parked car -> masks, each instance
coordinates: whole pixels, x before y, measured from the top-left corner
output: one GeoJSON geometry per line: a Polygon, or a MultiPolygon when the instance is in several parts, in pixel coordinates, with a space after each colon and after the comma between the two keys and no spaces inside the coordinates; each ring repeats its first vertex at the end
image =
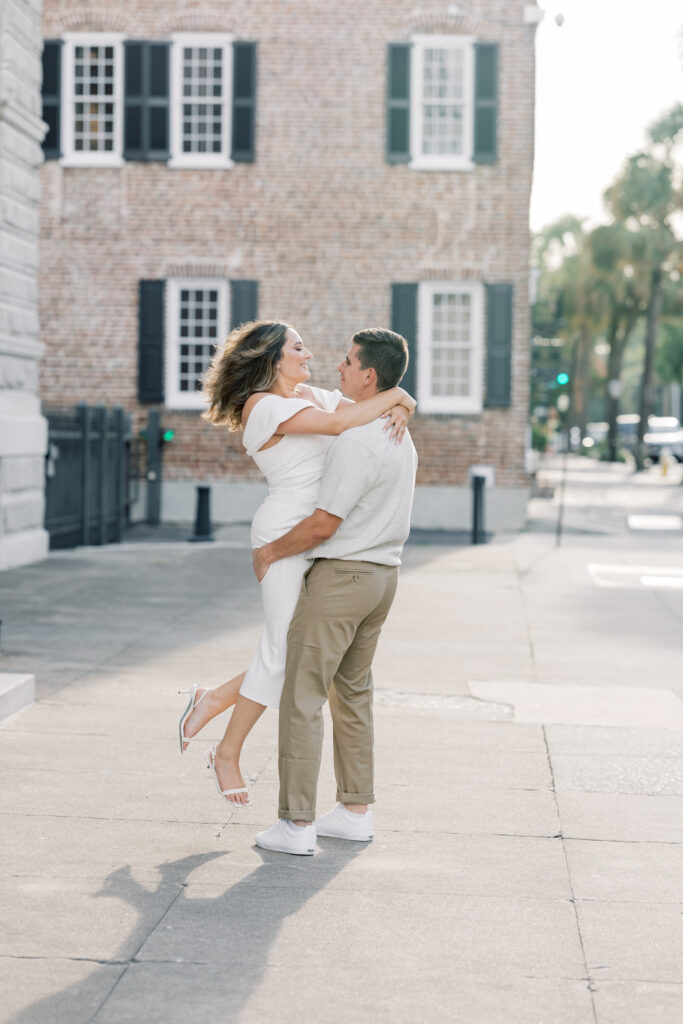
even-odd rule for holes
{"type": "Polygon", "coordinates": [[[675,417],[663,417],[649,416],[648,421],[648,429],[643,438],[643,456],[654,462],[659,462],[663,454],[670,453],[679,463],[683,461],[683,432],[679,420],[675,417]]]}
{"type": "Polygon", "coordinates": [[[638,425],[640,421],[640,414],[621,414],[617,416],[617,437],[619,446],[633,453],[637,440],[638,425]]]}

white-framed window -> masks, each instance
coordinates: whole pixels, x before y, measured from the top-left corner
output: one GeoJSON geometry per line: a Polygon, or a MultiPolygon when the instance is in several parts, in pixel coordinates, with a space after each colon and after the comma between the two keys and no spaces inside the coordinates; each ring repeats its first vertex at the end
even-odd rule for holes
{"type": "Polygon", "coordinates": [[[63,155],[60,162],[65,166],[118,167],[123,165],[122,149],[123,95],[123,35],[118,33],[70,33],[65,35],[62,62],[62,85],[63,107],[62,142],[63,155]]]}
{"type": "Polygon", "coordinates": [[[229,310],[229,282],[223,279],[209,278],[177,278],[166,281],[165,404],[171,408],[188,409],[203,409],[207,405],[201,393],[201,382],[217,344],[221,343],[228,336],[229,310]]]}
{"type": "Polygon", "coordinates": [[[411,166],[417,169],[473,169],[474,37],[446,35],[420,35],[413,37],[411,77],[411,166]]]}
{"type": "Polygon", "coordinates": [[[178,33],[171,36],[171,156],[168,166],[178,168],[224,168],[232,166],[231,153],[232,81],[233,68],[232,37],[221,33],[178,33]]]}
{"type": "Polygon", "coordinates": [[[479,413],[482,409],[483,346],[484,332],[484,286],[477,282],[421,282],[418,288],[418,324],[417,391],[418,409],[426,413],[479,413]]]}

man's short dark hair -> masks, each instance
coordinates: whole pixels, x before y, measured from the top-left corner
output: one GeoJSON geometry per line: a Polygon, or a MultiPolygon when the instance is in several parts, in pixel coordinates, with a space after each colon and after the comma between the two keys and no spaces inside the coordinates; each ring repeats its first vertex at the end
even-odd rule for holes
{"type": "Polygon", "coordinates": [[[377,376],[377,386],[379,391],[387,390],[397,385],[403,377],[408,365],[409,354],[407,341],[396,332],[382,328],[367,328],[356,333],[351,341],[359,346],[359,360],[362,369],[373,368],[377,376]]]}

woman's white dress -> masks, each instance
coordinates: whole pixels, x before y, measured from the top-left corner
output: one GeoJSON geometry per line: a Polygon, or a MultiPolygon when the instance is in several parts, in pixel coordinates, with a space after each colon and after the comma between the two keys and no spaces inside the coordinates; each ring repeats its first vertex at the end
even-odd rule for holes
{"type": "MultiPolygon", "coordinates": [[[[342,397],[341,392],[309,388],[314,393],[317,405],[308,400],[267,395],[256,403],[249,416],[243,435],[244,447],[266,478],[269,489],[267,497],[254,516],[251,528],[251,548],[257,548],[280,537],[313,512],[316,506],[325,454],[334,437],[318,435],[284,435],[278,443],[262,451],[258,450],[277,432],[278,426],[304,408],[321,406],[328,411],[335,411],[342,397]]],[[[303,575],[309,563],[303,554],[276,561],[270,566],[261,584],[265,623],[259,643],[240,690],[243,696],[262,705],[278,708],[284,680],[288,630],[299,595],[303,575]]]]}

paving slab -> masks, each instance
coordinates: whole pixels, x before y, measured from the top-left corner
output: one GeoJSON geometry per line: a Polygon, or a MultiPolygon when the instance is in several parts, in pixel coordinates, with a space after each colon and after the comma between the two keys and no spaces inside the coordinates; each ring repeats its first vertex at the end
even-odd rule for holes
{"type": "Polygon", "coordinates": [[[0,672],[0,720],[5,719],[33,703],[35,695],[35,678],[32,674],[24,673],[18,673],[0,672]]]}
{"type": "Polygon", "coordinates": [[[470,895],[569,899],[571,894],[562,845],[558,839],[496,836],[465,836],[442,834],[435,843],[434,836],[416,833],[380,832],[371,845],[361,847],[362,854],[348,859],[344,841],[321,837],[317,846],[325,857],[303,861],[293,858],[280,858],[279,862],[268,861],[270,870],[256,875],[253,870],[260,862],[258,848],[253,846],[254,829],[236,817],[222,832],[220,842],[226,855],[204,863],[191,877],[192,885],[241,882],[277,886],[314,887],[320,870],[336,861],[343,861],[340,872],[330,875],[326,888],[354,891],[444,893],[470,895]]]}
{"type": "Polygon", "coordinates": [[[182,884],[187,880],[189,867],[195,864],[190,858],[201,858],[195,862],[201,866],[202,858],[231,856],[231,861],[244,862],[234,850],[231,854],[224,835],[224,824],[99,819],[35,814],[37,815],[0,815],[0,830],[2,834],[2,873],[7,876],[39,876],[45,879],[103,879],[125,865],[139,882],[144,882],[147,887],[160,880],[182,884]]]}
{"type": "Polygon", "coordinates": [[[410,752],[410,756],[432,750],[436,747],[443,751],[480,749],[487,752],[506,751],[522,751],[546,753],[546,745],[542,726],[515,724],[511,729],[509,721],[487,721],[473,720],[464,714],[460,716],[457,712],[444,712],[441,707],[431,710],[412,707],[408,704],[397,707],[388,707],[381,705],[375,707],[375,741],[377,750],[385,744],[392,749],[399,748],[410,752]]]}
{"type": "Polygon", "coordinates": [[[1,1024],[89,1024],[94,1015],[110,993],[125,970],[124,965],[103,965],[81,961],[58,959],[25,959],[12,957],[0,957],[0,990],[2,994],[0,1017],[1,1024]]]}
{"type": "MultiPolygon", "coordinates": [[[[446,779],[449,786],[535,790],[552,789],[552,779],[546,751],[486,750],[480,747],[435,746],[412,750],[408,761],[405,749],[391,745],[384,748],[378,743],[377,758],[378,789],[386,779],[415,786],[422,779],[427,780],[425,788],[440,792],[432,780],[446,779]]],[[[438,794],[443,801],[443,793],[438,794]]]]}
{"type": "Polygon", "coordinates": [[[90,879],[60,879],[26,876],[0,879],[0,904],[3,927],[0,933],[0,955],[117,961],[128,959],[135,954],[151,929],[158,923],[181,892],[181,885],[161,882],[149,889],[134,878],[127,867],[121,867],[101,881],[90,879]]]}
{"type": "Polygon", "coordinates": [[[514,705],[514,720],[521,723],[572,724],[614,726],[676,730],[683,731],[683,701],[669,689],[648,688],[633,686],[618,686],[572,685],[564,683],[547,684],[530,682],[492,682],[472,681],[469,686],[472,695],[481,699],[508,703],[514,705]]]}
{"type": "Polygon", "coordinates": [[[635,981],[631,982],[620,982],[602,981],[596,985],[593,996],[596,1009],[598,1024],[672,1024],[683,1019],[683,984],[667,984],[635,981]]]}
{"type": "Polygon", "coordinates": [[[663,903],[651,904],[640,902],[634,903],[577,901],[576,906],[589,975],[597,980],[636,980],[657,982],[680,983],[683,960],[683,933],[680,904],[663,903]]]}
{"type": "MultiPolygon", "coordinates": [[[[391,936],[391,961],[398,969],[412,970],[417,962],[448,970],[456,963],[462,971],[581,980],[585,972],[572,903],[561,900],[511,899],[405,893],[394,893],[390,902],[382,893],[334,891],[325,886],[325,875],[339,872],[340,863],[335,857],[327,871],[318,873],[319,889],[269,888],[240,883],[231,887],[189,885],[139,952],[138,960],[194,961],[235,965],[271,964],[295,966],[307,962],[320,963],[321,950],[330,963],[360,969],[391,936]]],[[[277,854],[265,854],[265,865],[277,854]]]]}
{"type": "Polygon", "coordinates": [[[551,755],[566,753],[584,753],[606,755],[623,755],[635,757],[674,757],[683,758],[683,733],[677,730],[661,729],[605,727],[597,726],[572,726],[548,725],[545,730],[548,745],[551,755]]]}
{"type": "MultiPolygon", "coordinates": [[[[201,739],[184,756],[180,755],[176,720],[165,736],[128,735],[124,732],[99,735],[65,735],[53,732],[39,734],[17,731],[0,733],[0,768],[34,771],[51,770],[54,764],[64,773],[133,774],[142,777],[149,775],[162,777],[166,783],[182,788],[186,783],[197,788],[204,789],[205,764],[203,754],[208,747],[219,740],[223,733],[220,722],[213,722],[202,734],[201,739]]],[[[259,772],[274,755],[273,742],[265,740],[264,735],[257,735],[245,755],[242,768],[248,775],[259,772]]]]}
{"type": "MultiPolygon", "coordinates": [[[[464,974],[456,970],[421,966],[419,971],[400,971],[391,965],[389,955],[378,950],[363,968],[363,982],[359,983],[357,968],[335,963],[334,988],[345,996],[325,999],[324,1020],[330,1024],[347,1024],[351,1021],[368,1020],[388,1024],[410,1024],[425,1017],[427,1005],[430,1024],[533,1024],[564,1021],[574,1024],[595,1024],[586,982],[464,974]]],[[[330,990],[329,966],[316,961],[305,965],[306,984],[302,984],[302,969],[267,963],[258,977],[250,970],[232,973],[216,965],[134,963],[95,1019],[94,1024],[130,1024],[142,1004],[151,1008],[145,1024],[182,1024],[201,1013],[201,1020],[239,1020],[241,1024],[258,1024],[266,1019],[288,1024],[321,1019],[321,993],[330,990]]]]}
{"type": "Polygon", "coordinates": [[[583,792],[683,796],[683,758],[635,757],[624,755],[578,754],[554,754],[552,758],[553,773],[557,792],[583,792]]]}
{"type": "Polygon", "coordinates": [[[164,774],[140,773],[121,773],[105,769],[98,772],[92,770],[75,773],[47,770],[4,769],[3,774],[4,785],[0,790],[0,813],[58,815],[91,818],[224,823],[228,815],[208,786],[198,786],[193,778],[178,779],[174,776],[172,787],[164,774]]]}
{"type": "Polygon", "coordinates": [[[582,841],[565,839],[564,845],[574,894],[578,899],[656,902],[680,902],[683,897],[683,845],[668,843],[661,844],[638,842],[631,843],[582,841]]]}
{"type": "Polygon", "coordinates": [[[674,796],[628,795],[617,793],[585,793],[561,792],[556,795],[563,835],[567,838],[623,841],[628,842],[683,843],[683,798],[674,796]]]}
{"type": "MultiPolygon", "coordinates": [[[[459,833],[551,837],[558,835],[560,828],[554,794],[549,790],[488,788],[481,786],[460,786],[453,783],[444,791],[426,789],[416,786],[382,785],[378,788],[378,802],[373,807],[376,833],[386,831],[437,833],[459,833]]],[[[271,762],[252,794],[252,806],[241,812],[239,820],[259,828],[269,827],[274,821],[278,804],[278,789],[275,764],[271,762]]],[[[323,778],[318,791],[318,814],[335,805],[334,781],[323,778]]]]}

